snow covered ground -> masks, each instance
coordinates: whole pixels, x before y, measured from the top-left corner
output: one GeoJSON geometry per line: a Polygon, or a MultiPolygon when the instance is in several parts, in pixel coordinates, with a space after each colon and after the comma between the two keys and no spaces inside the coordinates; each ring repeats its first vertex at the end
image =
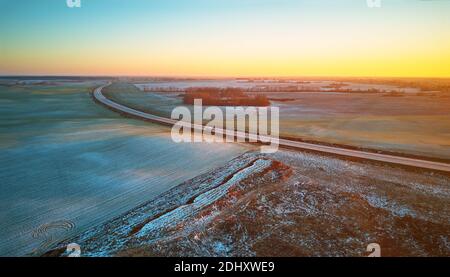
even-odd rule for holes
{"type": "MultiPolygon", "coordinates": [[[[418,93],[411,89],[404,93],[376,93],[296,92],[265,92],[272,105],[280,108],[280,132],[282,136],[293,137],[309,140],[391,152],[449,160],[450,154],[450,118],[449,114],[450,94],[437,92],[431,93],[418,93]]],[[[183,105],[180,93],[154,92],[133,91],[129,89],[119,89],[115,91],[112,89],[108,96],[120,103],[161,116],[170,117],[172,109],[177,106],[183,105]]],[[[140,87],[159,88],[167,88],[171,87],[184,88],[192,86],[247,87],[263,85],[280,86],[287,85],[287,83],[271,83],[267,81],[249,82],[234,80],[216,80],[192,81],[178,81],[156,82],[136,85],[140,87]]],[[[396,88],[388,85],[370,84],[355,84],[349,83],[351,87],[365,89],[371,88],[386,89],[396,88]]],[[[318,88],[331,83],[330,81],[315,81],[306,85],[318,88]]]]}
{"type": "Polygon", "coordinates": [[[31,253],[38,254],[46,250],[59,240],[69,237],[113,218],[153,198],[175,186],[204,172],[219,166],[248,150],[247,146],[226,144],[196,145],[184,145],[172,143],[169,128],[124,118],[94,103],[89,93],[91,88],[98,86],[100,82],[90,81],[48,85],[37,85],[33,82],[10,86],[0,86],[0,256],[23,255],[31,253]]]}
{"type": "Polygon", "coordinates": [[[48,255],[64,255],[64,245],[74,241],[81,245],[85,256],[367,256],[366,246],[374,242],[380,244],[383,256],[450,256],[449,233],[450,223],[450,176],[433,172],[419,171],[386,165],[356,162],[308,153],[281,150],[275,154],[266,155],[255,152],[249,152],[216,169],[185,182],[147,203],[105,224],[64,242],[48,255]]]}
{"type": "MultiPolygon", "coordinates": [[[[66,255],[65,246],[70,243],[80,244],[83,256],[363,256],[367,245],[373,242],[379,243],[385,256],[449,256],[450,204],[450,177],[436,172],[422,171],[364,162],[353,161],[303,152],[285,150],[269,155],[252,152],[250,146],[230,144],[174,144],[168,137],[168,128],[122,117],[94,103],[89,94],[90,89],[99,85],[99,81],[55,83],[10,83],[0,86],[0,203],[0,255],[39,255],[50,249],[46,255],[66,255]]],[[[158,101],[158,96],[143,101],[158,101]]]]}

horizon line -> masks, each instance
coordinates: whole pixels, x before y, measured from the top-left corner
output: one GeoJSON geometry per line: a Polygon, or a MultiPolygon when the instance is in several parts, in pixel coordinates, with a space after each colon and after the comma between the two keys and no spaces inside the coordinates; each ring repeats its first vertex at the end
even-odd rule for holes
{"type": "Polygon", "coordinates": [[[309,79],[334,78],[339,79],[352,78],[369,79],[384,79],[388,78],[403,79],[450,79],[450,76],[378,76],[356,75],[351,76],[349,75],[282,75],[275,76],[267,75],[249,75],[245,76],[229,75],[174,75],[131,75],[123,74],[125,75],[105,74],[94,75],[74,74],[4,74],[0,74],[0,78],[29,77],[46,77],[85,78],[157,78],[188,79],[200,79],[198,78],[207,79],[302,79],[300,78],[309,79]]]}

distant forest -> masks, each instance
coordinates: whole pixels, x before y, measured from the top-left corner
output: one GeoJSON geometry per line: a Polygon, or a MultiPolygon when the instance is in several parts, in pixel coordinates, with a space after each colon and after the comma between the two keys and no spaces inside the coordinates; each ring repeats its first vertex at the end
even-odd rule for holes
{"type": "Polygon", "coordinates": [[[203,87],[196,87],[192,88],[185,89],[185,93],[183,96],[183,103],[193,105],[195,99],[201,99],[203,105],[220,106],[269,106],[270,102],[266,96],[264,95],[248,96],[243,90],[239,88],[225,88],[203,87]]]}

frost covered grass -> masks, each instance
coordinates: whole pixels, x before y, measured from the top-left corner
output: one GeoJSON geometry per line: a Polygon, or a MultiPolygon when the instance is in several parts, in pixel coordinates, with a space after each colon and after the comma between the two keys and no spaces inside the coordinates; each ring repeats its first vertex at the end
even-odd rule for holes
{"type": "Polygon", "coordinates": [[[252,174],[259,172],[270,165],[270,161],[258,159],[247,167],[233,174],[229,180],[215,188],[196,196],[192,202],[177,208],[148,223],[137,233],[136,237],[151,237],[152,233],[156,232],[161,235],[165,228],[169,228],[174,224],[178,224],[199,213],[201,210],[217,201],[227,194],[228,190],[237,183],[248,177],[252,174]]]}
{"type": "Polygon", "coordinates": [[[450,254],[448,230],[450,220],[449,199],[449,176],[433,172],[420,172],[378,164],[364,163],[307,153],[282,150],[274,154],[247,153],[216,169],[183,183],[144,205],[100,227],[93,229],[74,239],[83,244],[88,256],[317,256],[366,256],[366,245],[375,242],[381,244],[383,256],[441,256],[450,254]],[[251,170],[251,163],[255,161],[270,161],[270,166],[251,170]],[[196,199],[208,199],[201,205],[195,207],[196,199]],[[224,186],[234,177],[242,176],[233,180],[233,186],[224,186]],[[220,197],[212,197],[221,187],[220,197]]]}

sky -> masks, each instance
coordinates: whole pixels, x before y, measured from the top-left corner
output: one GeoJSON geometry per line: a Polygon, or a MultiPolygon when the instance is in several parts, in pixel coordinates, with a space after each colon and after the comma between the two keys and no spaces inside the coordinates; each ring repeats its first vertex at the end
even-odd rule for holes
{"type": "Polygon", "coordinates": [[[0,75],[126,75],[236,77],[271,76],[333,76],[450,77],[450,0],[381,0],[380,8],[369,8],[366,0],[81,0],[81,8],[68,8],[65,0],[0,0],[0,75]]]}

